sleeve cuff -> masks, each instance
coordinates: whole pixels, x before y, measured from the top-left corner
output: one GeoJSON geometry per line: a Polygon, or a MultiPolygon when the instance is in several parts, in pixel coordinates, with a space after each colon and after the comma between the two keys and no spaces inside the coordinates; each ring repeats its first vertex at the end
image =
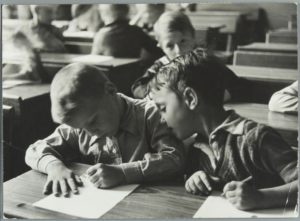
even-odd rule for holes
{"type": "Polygon", "coordinates": [[[62,162],[54,156],[52,155],[46,155],[44,156],[38,161],[37,165],[37,169],[42,172],[45,173],[47,173],[47,169],[48,165],[54,162],[62,162]]]}
{"type": "Polygon", "coordinates": [[[143,174],[141,170],[141,163],[140,161],[136,161],[136,162],[125,163],[121,164],[122,169],[124,173],[126,180],[127,183],[134,183],[141,182],[143,179],[143,174]]]}

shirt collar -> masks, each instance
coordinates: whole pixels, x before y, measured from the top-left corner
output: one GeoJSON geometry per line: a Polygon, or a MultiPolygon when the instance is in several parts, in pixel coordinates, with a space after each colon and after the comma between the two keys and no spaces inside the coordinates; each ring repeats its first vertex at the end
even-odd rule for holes
{"type": "Polygon", "coordinates": [[[224,130],[232,134],[237,135],[242,135],[244,132],[244,126],[247,120],[247,119],[242,117],[239,115],[233,110],[229,110],[225,112],[227,112],[228,116],[223,122],[223,123],[218,126],[210,135],[209,141],[210,140],[212,140],[220,130],[224,130]]]}

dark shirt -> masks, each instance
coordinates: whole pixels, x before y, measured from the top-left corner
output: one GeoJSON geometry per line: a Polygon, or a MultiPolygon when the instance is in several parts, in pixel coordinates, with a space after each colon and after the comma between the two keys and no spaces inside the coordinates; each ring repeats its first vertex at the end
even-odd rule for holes
{"type": "Polygon", "coordinates": [[[144,33],[142,29],[136,26],[129,25],[128,21],[122,21],[117,21],[107,25],[100,29],[95,36],[92,49],[92,54],[97,54],[116,57],[132,58],[136,58],[140,57],[142,48],[150,53],[157,54],[161,53],[161,49],[157,47],[157,42],[145,33],[144,33]]]}
{"type": "MultiPolygon", "coordinates": [[[[253,179],[253,185],[257,188],[264,188],[277,186],[297,180],[298,176],[297,161],[297,152],[289,146],[277,132],[272,128],[242,117],[237,114],[233,111],[228,111],[228,116],[223,123],[214,130],[210,135],[207,143],[211,153],[205,149],[192,148],[189,154],[187,172],[190,175],[198,170],[202,170],[208,174],[216,176],[221,178],[222,184],[220,188],[226,183],[234,180],[238,182],[252,175],[253,179]],[[216,160],[214,168],[212,161],[216,160]]],[[[200,137],[201,142],[206,142],[200,137]]]]}

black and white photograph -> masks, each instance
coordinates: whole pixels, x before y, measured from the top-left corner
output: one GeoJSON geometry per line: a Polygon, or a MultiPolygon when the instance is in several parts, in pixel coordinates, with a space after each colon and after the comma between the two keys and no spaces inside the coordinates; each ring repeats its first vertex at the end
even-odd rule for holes
{"type": "Polygon", "coordinates": [[[298,83],[299,73],[298,65],[297,24],[298,3],[290,1],[282,2],[220,2],[199,1],[178,3],[154,2],[110,2],[88,3],[84,1],[75,3],[67,0],[59,4],[43,1],[39,3],[1,3],[2,63],[2,107],[1,156],[2,210],[1,219],[97,219],[112,220],[157,219],[250,218],[292,218],[299,217],[298,83]]]}

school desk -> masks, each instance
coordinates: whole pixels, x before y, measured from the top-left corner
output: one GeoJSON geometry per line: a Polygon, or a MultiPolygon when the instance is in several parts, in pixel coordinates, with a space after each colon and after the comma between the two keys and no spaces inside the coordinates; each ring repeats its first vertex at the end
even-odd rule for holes
{"type": "MultiPolygon", "coordinates": [[[[112,57],[111,59],[103,61],[101,58],[103,56],[98,56],[99,59],[83,59],[79,59],[88,55],[71,54],[63,53],[41,53],[41,59],[44,66],[50,76],[53,77],[58,71],[60,69],[66,65],[75,62],[75,61],[97,66],[100,69],[105,73],[106,73],[112,82],[115,83],[119,91],[127,95],[131,95],[131,91],[130,89],[132,84],[139,74],[141,74],[140,67],[140,60],[136,58],[116,58],[112,57]]],[[[4,53],[3,63],[18,63],[20,58],[4,53]]]]}
{"type": "Polygon", "coordinates": [[[266,42],[269,43],[280,43],[293,44],[297,44],[297,30],[282,29],[278,29],[278,30],[271,31],[266,34],[266,42]]]}
{"type": "Polygon", "coordinates": [[[240,46],[238,46],[238,50],[241,51],[247,51],[262,52],[266,52],[283,53],[293,53],[297,54],[298,49],[297,44],[293,44],[275,43],[266,43],[256,42],[248,45],[240,46]]]}
{"type": "Polygon", "coordinates": [[[228,65],[227,67],[233,71],[236,75],[240,77],[245,78],[252,82],[252,86],[253,85],[251,102],[263,103],[267,104],[272,94],[293,83],[299,78],[299,74],[298,70],[290,69],[273,68],[261,67],[246,66],[236,65],[228,65]]]}
{"type": "Polygon", "coordinates": [[[72,32],[65,31],[63,34],[64,38],[64,43],[66,48],[69,53],[82,54],[90,54],[91,52],[93,41],[93,40],[95,33],[93,32],[84,31],[72,32]]]}
{"type": "Polygon", "coordinates": [[[24,161],[24,154],[25,150],[30,144],[34,142],[38,139],[43,138],[49,135],[54,129],[56,125],[52,121],[50,110],[50,98],[49,94],[50,90],[50,84],[37,84],[35,85],[21,85],[14,87],[5,89],[4,88],[2,92],[3,96],[3,104],[13,107],[14,111],[14,117],[12,121],[8,122],[4,122],[4,128],[11,127],[11,139],[9,143],[14,147],[18,147],[12,151],[16,151],[14,158],[14,164],[19,166],[15,167],[21,171],[23,171],[26,169],[24,161]]]}
{"type": "Polygon", "coordinates": [[[277,130],[290,145],[294,146],[298,146],[297,138],[298,136],[298,115],[292,115],[280,113],[269,111],[267,104],[247,103],[225,103],[225,109],[232,109],[242,116],[267,125],[272,127],[277,130]]]}
{"type": "MultiPolygon", "coordinates": [[[[100,219],[157,219],[192,218],[195,213],[207,197],[202,197],[198,195],[193,195],[186,192],[184,186],[184,182],[175,181],[170,182],[156,182],[148,184],[143,184],[103,216],[100,219]]],[[[45,197],[42,192],[43,186],[46,181],[46,175],[32,170],[8,181],[3,184],[3,209],[5,217],[12,217],[34,219],[66,219],[79,218],[51,211],[40,209],[32,206],[33,203],[45,197]]],[[[88,167],[87,165],[79,164],[73,164],[69,166],[79,175],[83,173],[88,167]]]]}
{"type": "Polygon", "coordinates": [[[234,52],[233,60],[233,64],[236,65],[254,66],[261,67],[271,67],[276,68],[293,69],[297,69],[298,67],[298,58],[297,53],[268,52],[256,51],[242,51],[238,50],[234,52]]]}

